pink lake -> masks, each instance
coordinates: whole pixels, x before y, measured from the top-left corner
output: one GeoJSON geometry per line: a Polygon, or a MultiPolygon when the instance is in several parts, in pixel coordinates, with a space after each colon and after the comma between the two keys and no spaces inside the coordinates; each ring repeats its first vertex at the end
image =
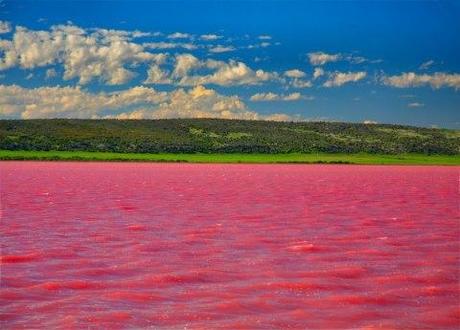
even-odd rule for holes
{"type": "Polygon", "coordinates": [[[92,329],[109,328],[200,329],[458,329],[460,325],[460,276],[459,167],[415,166],[285,165],[225,165],[124,163],[22,162],[0,162],[1,214],[1,329],[32,328],[92,329]]]}

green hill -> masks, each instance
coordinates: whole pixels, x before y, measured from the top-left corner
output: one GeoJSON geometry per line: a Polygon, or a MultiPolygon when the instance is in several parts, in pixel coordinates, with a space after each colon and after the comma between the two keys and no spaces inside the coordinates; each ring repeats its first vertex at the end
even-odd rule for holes
{"type": "Polygon", "coordinates": [[[452,130],[393,125],[328,122],[285,122],[201,119],[133,120],[88,120],[66,119],[42,119],[38,120],[0,120],[0,150],[18,150],[41,151],[47,150],[66,151],[90,151],[128,153],[253,153],[264,154],[287,153],[351,153],[396,154],[414,153],[448,155],[458,155],[460,151],[460,131],[452,130]]]}

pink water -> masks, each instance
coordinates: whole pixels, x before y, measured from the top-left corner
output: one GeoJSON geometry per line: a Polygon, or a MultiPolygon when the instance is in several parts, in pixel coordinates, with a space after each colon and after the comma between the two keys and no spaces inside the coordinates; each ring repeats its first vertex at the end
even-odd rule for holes
{"type": "Polygon", "coordinates": [[[1,225],[1,328],[77,328],[240,329],[304,328],[315,329],[457,329],[460,325],[460,293],[459,284],[460,232],[458,203],[459,168],[454,167],[295,165],[213,165],[106,163],[4,162],[0,164],[2,220],[1,225]]]}

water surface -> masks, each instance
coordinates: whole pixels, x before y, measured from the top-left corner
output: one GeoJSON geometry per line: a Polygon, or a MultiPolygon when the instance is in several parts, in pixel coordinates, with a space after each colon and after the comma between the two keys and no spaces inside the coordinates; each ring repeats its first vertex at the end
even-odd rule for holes
{"type": "Polygon", "coordinates": [[[237,328],[260,329],[283,328],[337,329],[457,329],[460,325],[459,254],[458,167],[299,165],[211,165],[126,163],[3,162],[0,166],[1,210],[1,322],[3,328],[157,328],[162,329],[237,328]]]}

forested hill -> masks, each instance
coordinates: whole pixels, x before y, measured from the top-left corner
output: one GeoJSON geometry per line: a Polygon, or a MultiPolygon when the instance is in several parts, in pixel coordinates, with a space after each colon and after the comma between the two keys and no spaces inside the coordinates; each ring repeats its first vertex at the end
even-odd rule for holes
{"type": "Polygon", "coordinates": [[[204,119],[134,120],[87,120],[65,119],[43,119],[39,120],[0,120],[0,150],[48,150],[71,151],[98,151],[148,153],[287,153],[295,152],[304,153],[320,152],[333,153],[356,153],[361,152],[391,154],[405,153],[460,154],[460,131],[454,130],[422,128],[394,125],[368,124],[328,122],[283,122],[204,119]]]}

